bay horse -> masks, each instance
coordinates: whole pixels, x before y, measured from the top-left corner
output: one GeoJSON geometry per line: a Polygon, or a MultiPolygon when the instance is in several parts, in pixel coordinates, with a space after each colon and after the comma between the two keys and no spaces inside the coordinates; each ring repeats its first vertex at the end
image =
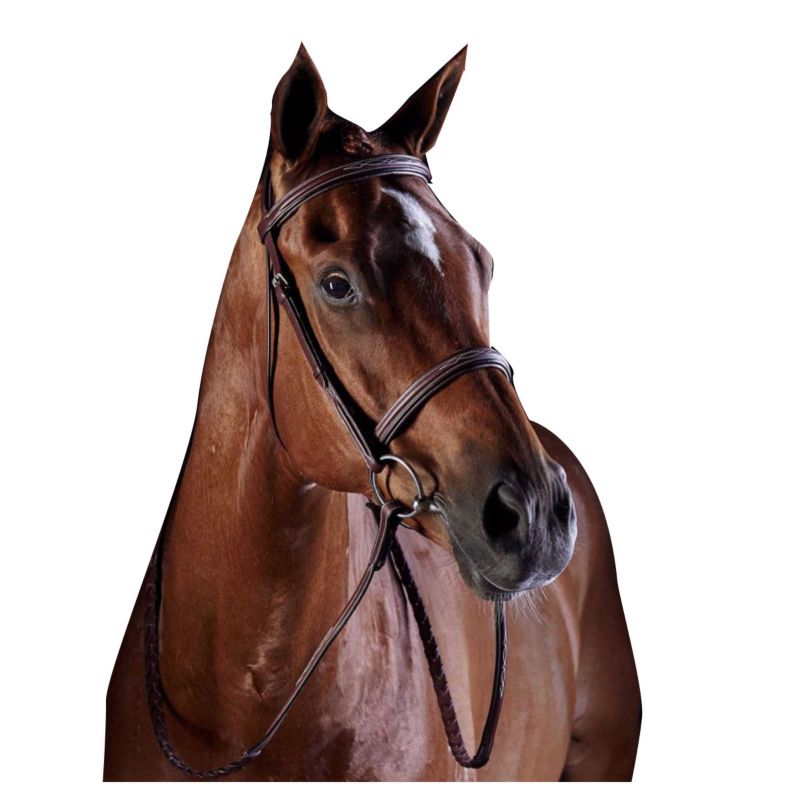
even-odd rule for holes
{"type": "Polygon", "coordinates": [[[450,60],[381,127],[370,133],[330,111],[323,82],[304,46],[274,91],[268,159],[227,272],[204,365],[194,430],[147,578],[132,613],[107,692],[105,780],[181,780],[206,777],[253,780],[629,780],[634,767],[641,717],[638,680],[617,585],[611,543],[600,503],[584,470],[565,443],[527,417],[515,393],[506,361],[488,347],[487,295],[493,267],[489,252],[458,224],[428,187],[426,153],[434,146],[464,69],[466,48],[450,60]],[[475,748],[488,707],[495,747],[486,766],[459,756],[451,731],[457,711],[466,747],[475,748]],[[364,581],[372,584],[335,645],[326,631],[364,581]],[[314,675],[297,680],[320,641],[329,651],[314,675]],[[278,714],[266,747],[250,748],[278,714]],[[441,676],[445,671],[453,706],[443,705],[441,676]],[[248,752],[238,769],[214,770],[248,752]],[[419,627],[423,597],[431,626],[419,627]],[[393,569],[380,569],[387,552],[390,545],[393,569]],[[282,718],[287,696],[297,701],[282,718]],[[434,630],[439,653],[430,653],[434,630]]]}

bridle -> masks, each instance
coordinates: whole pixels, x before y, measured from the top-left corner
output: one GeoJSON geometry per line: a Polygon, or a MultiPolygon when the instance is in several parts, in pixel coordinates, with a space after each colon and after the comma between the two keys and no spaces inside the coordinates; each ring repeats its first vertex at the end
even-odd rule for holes
{"type": "Polygon", "coordinates": [[[267,377],[270,399],[272,382],[272,309],[273,295],[284,309],[315,379],[321,386],[366,463],[377,504],[370,505],[378,520],[378,532],[367,566],[345,608],[312,655],[284,705],[259,741],[237,759],[219,768],[208,770],[194,769],[179,756],[168,735],[163,707],[164,695],[159,666],[159,629],[162,539],[157,543],[146,579],[145,660],[148,702],[156,737],[167,760],[177,768],[199,779],[221,778],[238,771],[257,758],[281,726],[288,713],[319,664],[364,597],[374,575],[389,558],[413,612],[423,645],[451,752],[461,766],[478,769],[488,762],[502,705],[505,682],[507,643],[505,606],[502,600],[495,600],[496,655],[491,700],[479,746],[473,757],[467,752],[454,709],[439,651],[428,616],[399,542],[394,535],[402,521],[436,509],[411,463],[390,451],[388,446],[432,397],[463,374],[482,369],[497,369],[511,381],[514,373],[506,359],[491,347],[473,347],[455,352],[412,381],[374,426],[366,424],[367,417],[355,404],[340,385],[314,335],[291,274],[276,244],[280,226],[308,200],[345,183],[386,176],[414,176],[430,182],[431,174],[425,161],[408,155],[388,154],[342,163],[302,181],[273,203],[270,176],[265,168],[264,203],[258,233],[265,247],[267,279],[267,377]],[[408,471],[417,493],[409,506],[378,488],[377,475],[395,464],[408,471]]]}
{"type": "MultiPolygon", "coordinates": [[[[257,229],[266,252],[268,286],[285,310],[312,373],[327,395],[373,476],[382,471],[387,463],[386,448],[427,401],[459,376],[475,370],[489,368],[501,370],[511,379],[513,372],[507,360],[491,347],[475,347],[458,351],[422,374],[407,387],[371,430],[359,420],[366,416],[354,411],[354,404],[344,393],[317,342],[303,308],[289,269],[277,247],[276,240],[279,227],[308,200],[341,185],[370,178],[393,175],[414,176],[429,182],[432,174],[423,160],[408,155],[390,154],[362,159],[337,166],[306,179],[290,190],[276,203],[270,205],[271,185],[269,179],[265,180],[265,209],[257,229]]],[[[394,457],[393,462],[403,464],[414,477],[416,485],[420,484],[409,464],[394,457]]],[[[268,357],[271,352],[271,341],[267,342],[268,357]]],[[[267,370],[271,380],[271,364],[267,370]]]]}

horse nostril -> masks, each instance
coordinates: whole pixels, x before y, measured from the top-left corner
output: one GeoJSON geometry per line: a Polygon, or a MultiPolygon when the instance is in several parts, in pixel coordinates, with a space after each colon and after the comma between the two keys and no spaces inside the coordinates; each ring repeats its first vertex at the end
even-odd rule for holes
{"type": "Polygon", "coordinates": [[[527,533],[528,525],[526,506],[524,499],[519,491],[510,484],[501,482],[495,485],[490,492],[484,505],[483,514],[483,527],[488,537],[496,542],[515,539],[520,535],[524,537],[527,533]]]}
{"type": "Polygon", "coordinates": [[[575,514],[574,508],[570,492],[568,490],[561,493],[554,506],[554,511],[557,521],[565,528],[569,527],[575,514]]]}

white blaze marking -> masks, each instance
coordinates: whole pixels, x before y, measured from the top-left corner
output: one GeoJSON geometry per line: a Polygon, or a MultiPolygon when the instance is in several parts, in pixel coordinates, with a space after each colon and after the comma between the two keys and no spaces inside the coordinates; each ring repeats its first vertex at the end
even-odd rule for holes
{"type": "Polygon", "coordinates": [[[417,199],[407,193],[388,187],[382,187],[382,191],[395,199],[399,203],[409,228],[404,238],[410,247],[425,256],[432,262],[439,273],[444,274],[441,265],[441,255],[435,241],[435,229],[433,221],[417,199]]]}

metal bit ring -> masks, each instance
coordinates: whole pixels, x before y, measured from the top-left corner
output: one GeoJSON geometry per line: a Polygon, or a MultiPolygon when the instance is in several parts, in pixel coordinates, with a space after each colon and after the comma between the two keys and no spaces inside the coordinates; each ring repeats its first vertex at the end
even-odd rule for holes
{"type": "MultiPolygon", "coordinates": [[[[410,510],[406,512],[400,512],[395,515],[399,518],[404,519],[412,518],[425,509],[425,501],[429,499],[425,495],[421,480],[409,462],[399,456],[391,454],[380,455],[379,461],[395,463],[403,467],[410,476],[415,486],[416,492],[416,496],[412,502],[410,510]]],[[[385,505],[388,501],[395,498],[384,496],[379,487],[377,481],[377,473],[371,472],[370,477],[372,488],[376,498],[381,506],[385,505]]]]}

